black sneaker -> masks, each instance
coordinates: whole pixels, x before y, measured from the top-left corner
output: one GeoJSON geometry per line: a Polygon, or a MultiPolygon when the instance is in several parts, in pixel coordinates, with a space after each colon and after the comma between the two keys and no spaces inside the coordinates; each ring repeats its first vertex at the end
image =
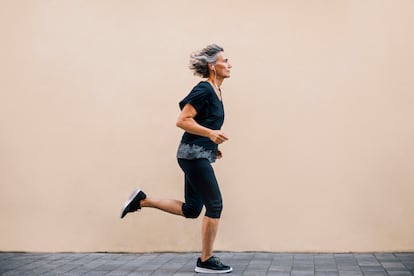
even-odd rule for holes
{"type": "Polygon", "coordinates": [[[203,262],[202,262],[200,258],[198,258],[195,270],[195,272],[200,273],[220,274],[221,273],[229,273],[232,271],[232,267],[223,264],[219,258],[214,256],[212,256],[207,260],[203,262]]]}
{"type": "Polygon", "coordinates": [[[146,198],[146,194],[139,188],[136,188],[129,197],[127,201],[125,203],[121,211],[120,218],[122,219],[126,214],[130,212],[134,212],[140,209],[141,209],[140,201],[146,198]]]}

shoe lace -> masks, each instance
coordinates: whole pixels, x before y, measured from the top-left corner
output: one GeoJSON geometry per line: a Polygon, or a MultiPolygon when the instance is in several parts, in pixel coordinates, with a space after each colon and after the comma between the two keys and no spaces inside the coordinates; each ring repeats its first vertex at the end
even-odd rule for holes
{"type": "Polygon", "coordinates": [[[213,256],[212,258],[212,262],[213,260],[215,264],[216,262],[217,265],[221,265],[222,263],[219,257],[213,256]]]}

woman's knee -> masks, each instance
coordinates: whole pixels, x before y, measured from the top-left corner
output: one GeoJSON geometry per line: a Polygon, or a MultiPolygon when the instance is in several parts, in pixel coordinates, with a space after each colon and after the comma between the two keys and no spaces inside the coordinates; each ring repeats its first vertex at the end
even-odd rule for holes
{"type": "Polygon", "coordinates": [[[183,204],[182,209],[182,211],[184,215],[184,217],[192,219],[198,218],[202,210],[203,205],[199,206],[196,206],[192,205],[192,206],[187,204],[183,204]]]}
{"type": "Polygon", "coordinates": [[[207,206],[206,207],[206,214],[204,214],[208,217],[218,219],[222,216],[221,215],[223,209],[223,205],[221,201],[207,206]]]}

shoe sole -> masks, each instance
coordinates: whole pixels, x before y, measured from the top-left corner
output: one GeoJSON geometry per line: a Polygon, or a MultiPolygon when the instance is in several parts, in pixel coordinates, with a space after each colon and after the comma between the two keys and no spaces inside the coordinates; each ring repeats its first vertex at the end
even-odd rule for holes
{"type": "Polygon", "coordinates": [[[232,272],[232,268],[225,270],[217,270],[209,269],[205,268],[197,267],[195,268],[195,272],[199,273],[212,274],[221,274],[228,273],[232,272]]]}
{"type": "Polygon", "coordinates": [[[121,211],[120,216],[121,219],[126,216],[127,212],[124,214],[125,211],[129,206],[133,200],[139,193],[141,190],[140,188],[136,188],[131,194],[127,201],[125,203],[121,211]]]}

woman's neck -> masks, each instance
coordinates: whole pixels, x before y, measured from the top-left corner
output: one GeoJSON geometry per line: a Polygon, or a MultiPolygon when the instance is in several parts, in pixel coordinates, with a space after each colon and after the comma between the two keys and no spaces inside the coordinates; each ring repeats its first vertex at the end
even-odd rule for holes
{"type": "Polygon", "coordinates": [[[221,84],[222,86],[223,79],[221,78],[215,78],[214,76],[210,76],[207,81],[208,81],[213,84],[213,85],[216,89],[220,90],[221,84]]]}

